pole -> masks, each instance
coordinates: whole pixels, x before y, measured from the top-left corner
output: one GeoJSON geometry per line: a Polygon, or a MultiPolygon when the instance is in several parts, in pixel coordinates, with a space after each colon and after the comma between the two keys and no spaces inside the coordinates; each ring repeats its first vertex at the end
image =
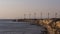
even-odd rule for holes
{"type": "Polygon", "coordinates": [[[55,13],[55,18],[57,18],[57,13],[55,13]]]}
{"type": "Polygon", "coordinates": [[[41,13],[41,20],[42,18],[42,11],[41,13]]]}
{"type": "Polygon", "coordinates": [[[36,13],[34,13],[34,19],[36,19],[36,13]]]}
{"type": "Polygon", "coordinates": [[[29,19],[31,19],[31,12],[29,15],[29,19]]]}
{"type": "Polygon", "coordinates": [[[24,14],[24,19],[26,19],[26,14],[24,14]]]}
{"type": "Polygon", "coordinates": [[[48,20],[49,18],[49,11],[48,13],[48,20]]]}

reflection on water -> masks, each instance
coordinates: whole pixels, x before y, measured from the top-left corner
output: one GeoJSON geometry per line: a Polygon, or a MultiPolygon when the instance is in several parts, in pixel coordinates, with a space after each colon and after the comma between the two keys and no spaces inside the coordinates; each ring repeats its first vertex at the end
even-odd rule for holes
{"type": "Polygon", "coordinates": [[[30,25],[29,23],[25,22],[18,22],[6,21],[0,21],[0,34],[42,34],[42,31],[46,31],[45,30],[42,26],[30,25]]]}

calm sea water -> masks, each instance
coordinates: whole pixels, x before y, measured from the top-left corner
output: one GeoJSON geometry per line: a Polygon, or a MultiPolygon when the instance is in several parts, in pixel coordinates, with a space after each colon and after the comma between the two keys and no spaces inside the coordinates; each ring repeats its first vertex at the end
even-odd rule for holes
{"type": "Polygon", "coordinates": [[[0,20],[0,34],[42,34],[42,31],[46,30],[41,26],[33,25],[29,24],[31,23],[25,22],[17,22],[9,21],[5,20],[7,21],[3,20],[0,20]]]}

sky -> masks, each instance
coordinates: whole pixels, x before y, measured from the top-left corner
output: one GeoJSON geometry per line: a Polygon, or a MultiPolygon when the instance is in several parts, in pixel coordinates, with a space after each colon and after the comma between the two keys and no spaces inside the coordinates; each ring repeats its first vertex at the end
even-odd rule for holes
{"type": "Polygon", "coordinates": [[[49,16],[50,18],[54,18],[55,17],[55,13],[58,13],[57,18],[60,18],[60,13],[59,15],[60,11],[60,0],[0,0],[0,19],[17,19],[24,18],[24,13],[26,15],[25,18],[36,18],[41,18],[41,11],[42,13],[42,18],[48,18],[48,12],[50,15],[49,16]],[[36,17],[34,15],[34,13],[36,13],[36,17]],[[30,17],[29,16],[30,13],[30,17]]]}

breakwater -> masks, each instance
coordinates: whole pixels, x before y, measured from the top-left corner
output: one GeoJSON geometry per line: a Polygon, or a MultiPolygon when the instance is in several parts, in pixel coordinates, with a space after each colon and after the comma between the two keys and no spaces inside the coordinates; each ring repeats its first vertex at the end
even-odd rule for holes
{"type": "Polygon", "coordinates": [[[14,20],[20,22],[21,21],[26,22],[30,22],[30,24],[41,25],[47,29],[48,33],[49,34],[60,34],[60,18],[54,18],[50,19],[22,19],[14,20]]]}

